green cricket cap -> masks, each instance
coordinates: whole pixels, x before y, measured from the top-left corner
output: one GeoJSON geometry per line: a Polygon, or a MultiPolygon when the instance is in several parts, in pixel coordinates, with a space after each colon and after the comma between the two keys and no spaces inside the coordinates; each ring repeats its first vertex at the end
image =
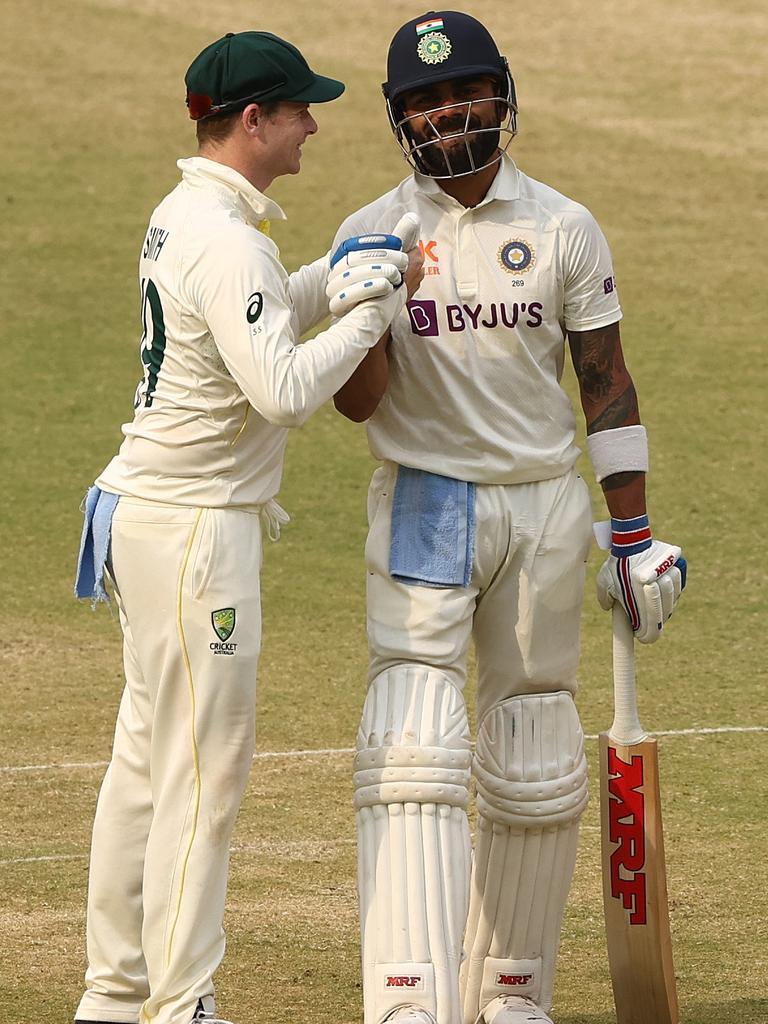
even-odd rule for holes
{"type": "Polygon", "coordinates": [[[197,121],[220,113],[232,113],[245,108],[248,104],[280,100],[311,103],[327,102],[340,96],[346,87],[342,82],[314,73],[298,49],[290,43],[269,32],[245,31],[237,33],[228,33],[205,48],[190,65],[185,77],[187,92],[186,100],[191,118],[197,121]]]}

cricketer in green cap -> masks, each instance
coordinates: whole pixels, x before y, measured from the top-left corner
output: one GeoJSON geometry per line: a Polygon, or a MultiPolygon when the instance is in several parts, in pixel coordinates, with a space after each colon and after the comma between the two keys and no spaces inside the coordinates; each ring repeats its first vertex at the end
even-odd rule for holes
{"type": "Polygon", "coordinates": [[[186,74],[187,100],[190,116],[195,122],[218,114],[232,113],[245,108],[248,104],[278,101],[289,101],[305,103],[323,103],[339,97],[346,88],[342,82],[314,73],[298,49],[290,43],[269,32],[245,31],[238,33],[230,33],[206,47],[193,61],[186,74]]]}

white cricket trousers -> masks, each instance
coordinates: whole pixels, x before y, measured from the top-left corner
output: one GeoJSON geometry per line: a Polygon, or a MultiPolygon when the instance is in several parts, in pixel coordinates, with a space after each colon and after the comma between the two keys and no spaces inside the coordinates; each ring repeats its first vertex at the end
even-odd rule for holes
{"type": "Polygon", "coordinates": [[[498,703],[516,695],[563,691],[575,693],[579,651],[579,629],[585,577],[585,565],[593,538],[591,507],[587,485],[575,470],[552,480],[512,485],[476,485],[475,552],[470,586],[441,589],[401,584],[389,576],[391,513],[397,466],[389,462],[376,469],[369,488],[368,511],[370,528],[366,546],[368,635],[370,651],[369,683],[383,672],[402,664],[423,664],[442,670],[461,691],[465,686],[470,642],[474,637],[477,660],[477,703],[479,720],[498,703]]]}
{"type": "Polygon", "coordinates": [[[224,954],[223,924],[231,834],[251,767],[255,743],[255,696],[261,625],[259,578],[262,556],[260,515],[236,509],[192,508],[121,498],[113,515],[111,569],[124,637],[125,685],[117,721],[112,758],[100,791],[93,830],[87,914],[87,987],[77,1011],[76,1019],[148,1024],[189,1024],[200,998],[206,1009],[214,1010],[212,977],[224,954]]]}

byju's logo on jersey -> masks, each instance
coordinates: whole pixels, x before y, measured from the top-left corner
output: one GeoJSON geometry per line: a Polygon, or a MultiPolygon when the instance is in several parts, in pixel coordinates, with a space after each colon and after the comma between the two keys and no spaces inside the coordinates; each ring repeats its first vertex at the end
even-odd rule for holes
{"type": "Polygon", "coordinates": [[[210,650],[215,654],[234,655],[237,649],[237,644],[227,642],[234,632],[236,623],[236,608],[229,607],[216,610],[211,613],[211,620],[214,632],[219,638],[221,642],[210,643],[210,650]]]}
{"type": "Polygon", "coordinates": [[[422,337],[439,337],[439,326],[436,302],[432,300],[410,300],[406,304],[412,331],[416,335],[422,337]]]}
{"type": "Polygon", "coordinates": [[[465,331],[495,330],[505,328],[512,330],[522,327],[533,329],[540,327],[543,322],[543,306],[541,302],[492,302],[488,304],[450,304],[443,306],[441,315],[435,300],[409,300],[406,304],[412,333],[418,337],[431,338],[440,337],[441,329],[446,333],[461,333],[465,331]]]}
{"type": "Polygon", "coordinates": [[[535,264],[536,258],[534,249],[529,243],[519,239],[513,239],[503,243],[498,252],[497,257],[500,265],[506,272],[518,275],[528,272],[535,264]]]}

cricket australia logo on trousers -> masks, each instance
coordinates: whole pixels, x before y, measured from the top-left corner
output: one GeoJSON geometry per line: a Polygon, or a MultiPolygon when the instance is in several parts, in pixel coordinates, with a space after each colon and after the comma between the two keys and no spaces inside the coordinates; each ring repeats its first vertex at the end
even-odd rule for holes
{"type": "Polygon", "coordinates": [[[234,608],[230,607],[216,610],[211,613],[211,620],[214,631],[219,638],[221,642],[214,642],[209,645],[213,654],[234,655],[237,649],[237,644],[227,642],[233,633],[236,625],[236,612],[234,608]]]}

